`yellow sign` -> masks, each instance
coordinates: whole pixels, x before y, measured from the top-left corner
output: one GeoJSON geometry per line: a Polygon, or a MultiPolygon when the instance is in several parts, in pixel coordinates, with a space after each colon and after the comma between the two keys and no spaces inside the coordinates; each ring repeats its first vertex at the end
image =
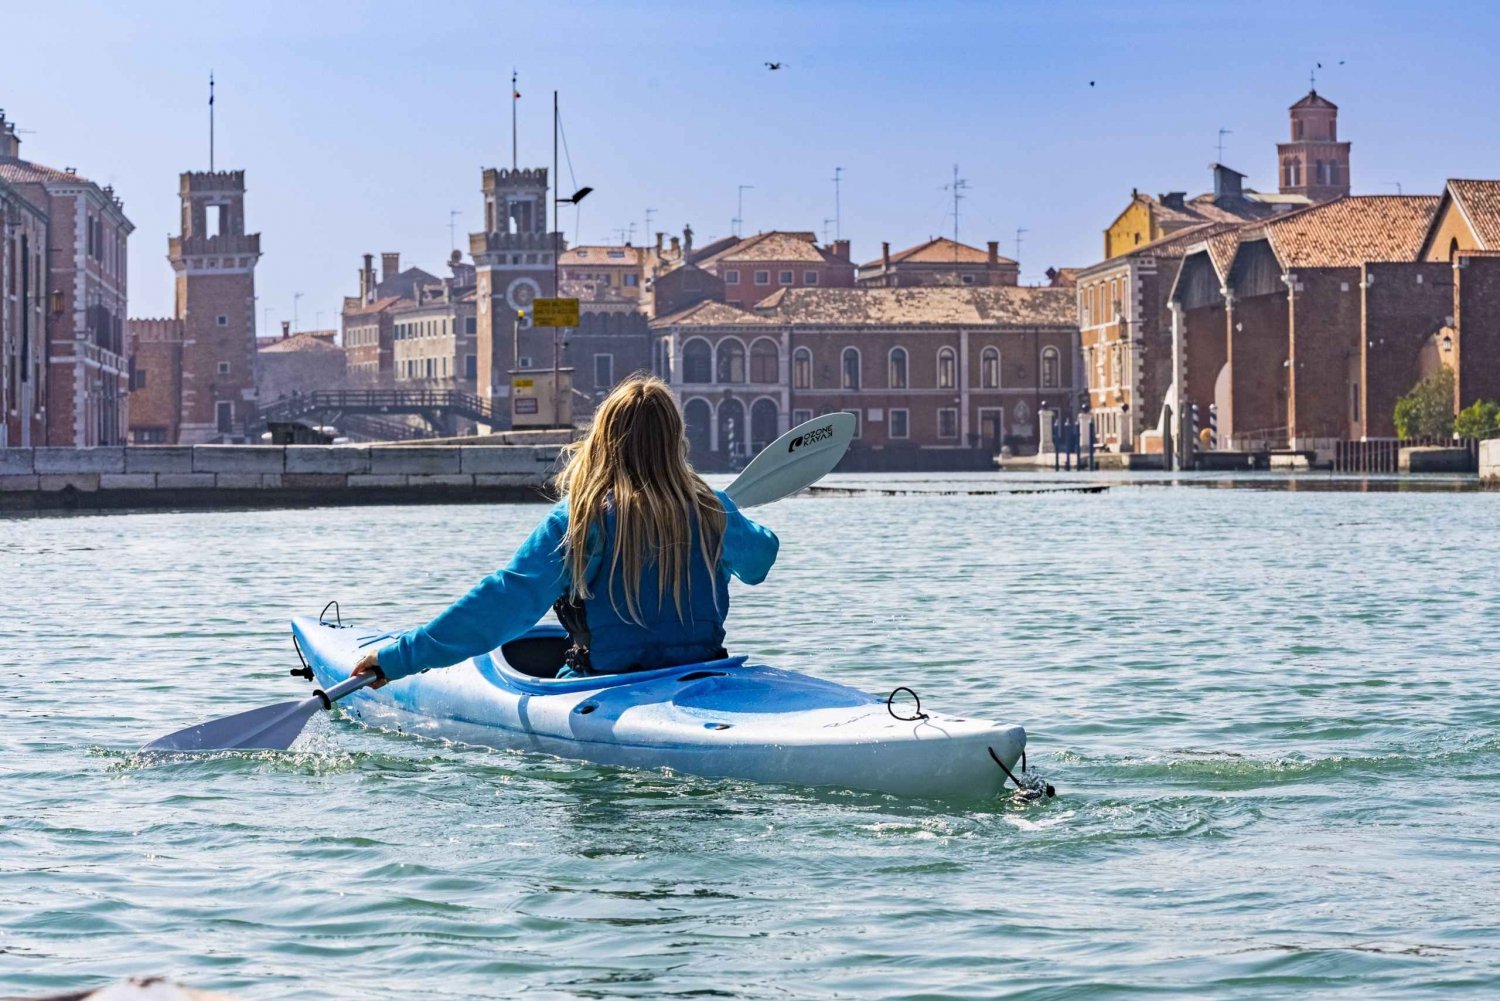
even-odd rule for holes
{"type": "Polygon", "coordinates": [[[575,327],[579,325],[579,300],[575,298],[558,298],[552,299],[538,298],[532,302],[532,316],[534,327],[575,327]]]}
{"type": "Polygon", "coordinates": [[[534,380],[529,378],[518,378],[513,380],[513,387],[518,389],[523,388],[532,388],[534,384],[534,380]]]}

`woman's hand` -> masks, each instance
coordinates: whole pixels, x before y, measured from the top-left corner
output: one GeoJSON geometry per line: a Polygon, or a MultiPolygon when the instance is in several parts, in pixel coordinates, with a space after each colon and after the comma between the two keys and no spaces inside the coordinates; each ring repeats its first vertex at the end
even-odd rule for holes
{"type": "Polygon", "coordinates": [[[379,665],[377,652],[371,649],[358,663],[353,672],[353,676],[373,674],[380,679],[372,683],[369,687],[373,689],[378,689],[389,683],[379,665]]]}

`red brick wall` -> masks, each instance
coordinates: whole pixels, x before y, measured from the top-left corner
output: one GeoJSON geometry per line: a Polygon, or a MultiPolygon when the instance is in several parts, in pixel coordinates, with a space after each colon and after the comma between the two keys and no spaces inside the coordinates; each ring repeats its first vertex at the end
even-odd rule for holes
{"type": "MultiPolygon", "coordinates": [[[[243,424],[255,407],[253,396],[255,384],[254,286],[253,273],[233,273],[222,275],[200,274],[179,277],[179,301],[185,306],[182,318],[184,333],[182,423],[216,427],[216,404],[230,401],[236,428],[243,424]],[[219,372],[220,363],[228,363],[228,373],[219,372]],[[217,321],[221,315],[226,322],[221,327],[217,321]]],[[[209,431],[209,437],[217,437],[218,431],[209,431]]]]}
{"type": "Polygon", "coordinates": [[[1288,416],[1291,436],[1298,438],[1344,439],[1349,435],[1350,413],[1349,361],[1359,355],[1361,312],[1360,270],[1356,268],[1299,269],[1294,275],[1298,287],[1293,296],[1289,327],[1290,389],[1288,416]]]}
{"type": "Polygon", "coordinates": [[[1233,311],[1233,363],[1231,371],[1233,402],[1233,431],[1236,436],[1285,426],[1289,423],[1286,392],[1289,325],[1287,295],[1282,292],[1236,300],[1233,311]]]}
{"type": "Polygon", "coordinates": [[[724,302],[744,308],[749,308],[781,288],[825,287],[854,288],[854,265],[847,262],[826,262],[740,261],[719,263],[712,266],[712,272],[724,280],[724,302]],[[769,285],[756,285],[754,281],[756,271],[768,271],[769,285]],[[792,271],[792,284],[783,284],[780,280],[780,272],[792,271]],[[738,271],[738,283],[729,283],[726,272],[738,271]],[[809,283],[804,280],[809,271],[817,274],[817,282],[809,283]]]}
{"type": "Polygon", "coordinates": [[[1185,414],[1194,403],[1199,407],[1200,423],[1207,422],[1208,406],[1215,401],[1214,390],[1219,371],[1225,363],[1227,356],[1225,307],[1220,303],[1184,311],[1184,391],[1182,403],[1185,414]]]}
{"type": "Polygon", "coordinates": [[[1460,255],[1460,265],[1455,271],[1455,320],[1458,330],[1456,342],[1457,387],[1460,407],[1466,407],[1480,399],[1500,401],[1500,256],[1460,255]]]}
{"type": "Polygon", "coordinates": [[[1366,264],[1361,349],[1361,413],[1366,437],[1395,437],[1393,414],[1396,400],[1420,380],[1419,354],[1430,336],[1446,323],[1454,308],[1453,269],[1447,262],[1434,263],[1366,264]]]}
{"type": "Polygon", "coordinates": [[[179,437],[182,361],[182,348],[178,321],[172,319],[130,320],[129,333],[134,370],[142,375],[144,386],[131,390],[129,402],[129,425],[133,441],[139,441],[141,429],[164,429],[166,443],[176,443],[179,437]]]}

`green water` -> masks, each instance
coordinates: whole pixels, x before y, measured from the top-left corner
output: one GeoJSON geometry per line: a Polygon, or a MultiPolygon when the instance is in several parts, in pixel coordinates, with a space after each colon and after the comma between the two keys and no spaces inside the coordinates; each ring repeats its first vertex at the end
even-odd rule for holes
{"type": "MultiPolygon", "coordinates": [[[[1025,724],[1036,764],[1062,793],[1046,804],[926,802],[627,771],[375,733],[319,718],[298,752],[147,766],[130,754],[140,743],[196,719],[303,694],[284,621],[339,598],[346,621],[419,621],[504,560],[543,511],[534,505],[0,519],[0,996],[79,989],[131,974],[159,973],[251,998],[670,997],[1493,996],[1500,988],[1499,508],[1496,494],[1299,492],[1121,486],[1101,495],[797,498],[761,513],[783,540],[782,557],[765,586],[735,590],[729,635],[735,651],[882,692],[906,683],[934,709],[1025,724]]],[[[1024,481],[976,477],[986,489],[1024,481]]]]}

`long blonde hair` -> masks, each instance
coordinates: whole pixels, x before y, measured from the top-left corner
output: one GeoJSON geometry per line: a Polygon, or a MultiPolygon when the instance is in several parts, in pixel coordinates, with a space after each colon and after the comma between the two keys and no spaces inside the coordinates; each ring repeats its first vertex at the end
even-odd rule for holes
{"type": "Polygon", "coordinates": [[[654,563],[658,572],[658,604],[664,604],[669,591],[680,622],[684,617],[684,601],[691,596],[691,545],[694,523],[698,529],[698,553],[711,572],[719,560],[726,515],[718,498],[692,468],[688,460],[682,419],[668,385],[654,376],[636,374],[621,382],[597,408],[588,435],[567,447],[568,461],[553,483],[569,500],[569,522],[563,542],[565,567],[569,570],[571,595],[581,600],[593,597],[587,578],[589,530],[597,526],[603,538],[606,508],[612,509],[615,521],[614,543],[608,558],[610,602],[619,611],[615,593],[616,579],[623,576],[625,605],[630,619],[641,626],[640,585],[643,570],[654,563]]]}

